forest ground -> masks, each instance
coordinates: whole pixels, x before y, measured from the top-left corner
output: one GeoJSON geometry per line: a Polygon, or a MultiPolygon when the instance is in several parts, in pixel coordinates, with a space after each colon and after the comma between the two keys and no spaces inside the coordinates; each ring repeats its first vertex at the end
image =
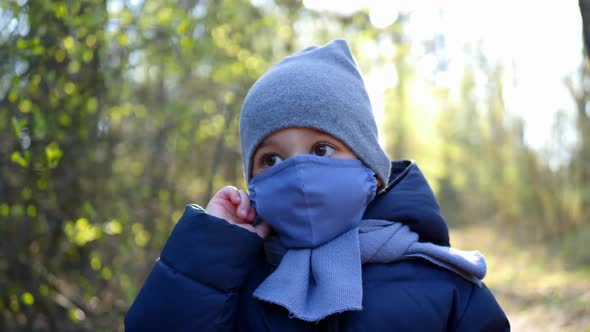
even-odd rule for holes
{"type": "Polygon", "coordinates": [[[451,244],[458,249],[478,250],[484,254],[488,265],[488,273],[484,281],[492,291],[508,316],[513,331],[575,331],[590,332],[590,266],[572,268],[565,263],[563,258],[552,254],[542,245],[519,245],[515,238],[501,235],[497,228],[489,225],[477,225],[451,229],[451,244]]]}

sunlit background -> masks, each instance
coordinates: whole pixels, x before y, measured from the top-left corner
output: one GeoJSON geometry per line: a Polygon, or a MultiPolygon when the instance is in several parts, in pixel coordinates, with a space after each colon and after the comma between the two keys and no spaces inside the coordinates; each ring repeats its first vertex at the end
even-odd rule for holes
{"type": "Polygon", "coordinates": [[[485,280],[508,315],[515,331],[588,331],[590,327],[590,203],[590,64],[583,51],[582,21],[577,1],[472,1],[232,0],[81,0],[64,3],[39,0],[0,0],[0,285],[0,331],[122,331],[124,317],[187,202],[205,205],[215,190],[228,184],[244,187],[238,133],[239,110],[244,97],[255,80],[280,59],[307,46],[324,44],[335,38],[346,38],[362,71],[380,129],[381,143],[392,159],[415,159],[436,193],[452,233],[451,240],[456,248],[480,250],[486,256],[489,271],[485,280]]]}
{"type": "MultiPolygon", "coordinates": [[[[565,143],[571,146],[578,139],[571,130],[575,125],[576,104],[564,81],[578,73],[583,62],[582,25],[577,2],[499,1],[384,1],[343,1],[307,0],[302,3],[309,9],[346,16],[362,10],[368,11],[371,24],[377,28],[387,28],[403,16],[408,16],[404,25],[405,36],[412,42],[411,55],[421,86],[416,86],[412,94],[418,95],[416,101],[420,100],[431,117],[437,112],[436,102],[428,92],[421,94],[425,83],[432,83],[437,87],[457,90],[466,70],[482,70],[477,62],[478,52],[493,65],[501,66],[502,91],[506,112],[524,119],[524,133],[527,144],[540,151],[552,147],[554,138],[549,135],[556,123],[560,111],[567,119],[564,126],[568,126],[565,143]]],[[[372,61],[382,57],[392,57],[397,50],[390,37],[377,40],[365,37],[359,49],[368,60],[366,66],[368,70],[365,77],[370,89],[376,113],[383,115],[383,90],[398,84],[395,68],[391,63],[377,65],[372,61]]],[[[298,31],[298,45],[314,44],[314,27],[301,27],[298,31]]],[[[567,155],[553,156],[555,163],[561,162],[567,155]]],[[[483,89],[485,82],[485,73],[478,85],[483,89]]],[[[254,3],[265,4],[263,0],[254,3]]],[[[324,24],[320,21],[314,24],[324,24]]]]}

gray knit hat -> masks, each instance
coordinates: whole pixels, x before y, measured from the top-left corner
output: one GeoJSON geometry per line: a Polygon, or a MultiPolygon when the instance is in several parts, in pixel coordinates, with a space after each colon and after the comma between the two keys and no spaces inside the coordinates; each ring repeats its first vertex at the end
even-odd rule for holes
{"type": "Polygon", "coordinates": [[[241,112],[240,125],[240,134],[243,162],[247,183],[252,177],[252,160],[255,150],[264,138],[277,130],[292,127],[303,127],[316,129],[327,133],[339,139],[345,144],[370,168],[375,172],[385,186],[388,182],[390,167],[390,160],[378,143],[378,132],[371,106],[362,77],[346,41],[339,39],[320,47],[309,47],[300,52],[285,58],[273,66],[254,83],[245,99],[241,112]]]}

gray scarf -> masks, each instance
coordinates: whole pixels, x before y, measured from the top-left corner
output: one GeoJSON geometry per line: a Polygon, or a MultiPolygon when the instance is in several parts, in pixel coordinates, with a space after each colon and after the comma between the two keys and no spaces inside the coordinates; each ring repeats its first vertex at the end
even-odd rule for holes
{"type": "Polygon", "coordinates": [[[360,221],[360,226],[319,247],[307,249],[296,249],[284,250],[278,241],[268,241],[266,245],[268,257],[271,264],[280,261],[275,271],[263,281],[253,294],[255,298],[282,306],[289,310],[291,316],[305,321],[316,322],[332,314],[353,310],[362,310],[362,274],[361,265],[367,263],[388,263],[415,258],[422,258],[457,274],[481,287],[486,271],[486,264],[482,255],[477,251],[463,251],[444,246],[418,242],[418,235],[403,224],[389,221],[368,219],[360,221]]]}

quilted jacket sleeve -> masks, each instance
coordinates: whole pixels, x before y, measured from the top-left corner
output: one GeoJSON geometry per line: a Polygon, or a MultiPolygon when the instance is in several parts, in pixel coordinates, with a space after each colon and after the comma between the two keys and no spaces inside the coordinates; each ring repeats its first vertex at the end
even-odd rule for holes
{"type": "Polygon", "coordinates": [[[239,290],[249,273],[260,260],[256,258],[263,245],[262,239],[252,232],[228,223],[224,220],[206,214],[204,210],[195,205],[189,205],[168,239],[162,252],[146,281],[125,317],[125,331],[157,330],[162,331],[228,331],[233,329],[239,290]]]}
{"type": "Polygon", "coordinates": [[[455,331],[460,332],[471,332],[475,331],[484,332],[510,332],[510,325],[507,317],[497,302],[489,289],[484,285],[482,288],[474,286],[465,310],[461,316],[455,331]]]}

